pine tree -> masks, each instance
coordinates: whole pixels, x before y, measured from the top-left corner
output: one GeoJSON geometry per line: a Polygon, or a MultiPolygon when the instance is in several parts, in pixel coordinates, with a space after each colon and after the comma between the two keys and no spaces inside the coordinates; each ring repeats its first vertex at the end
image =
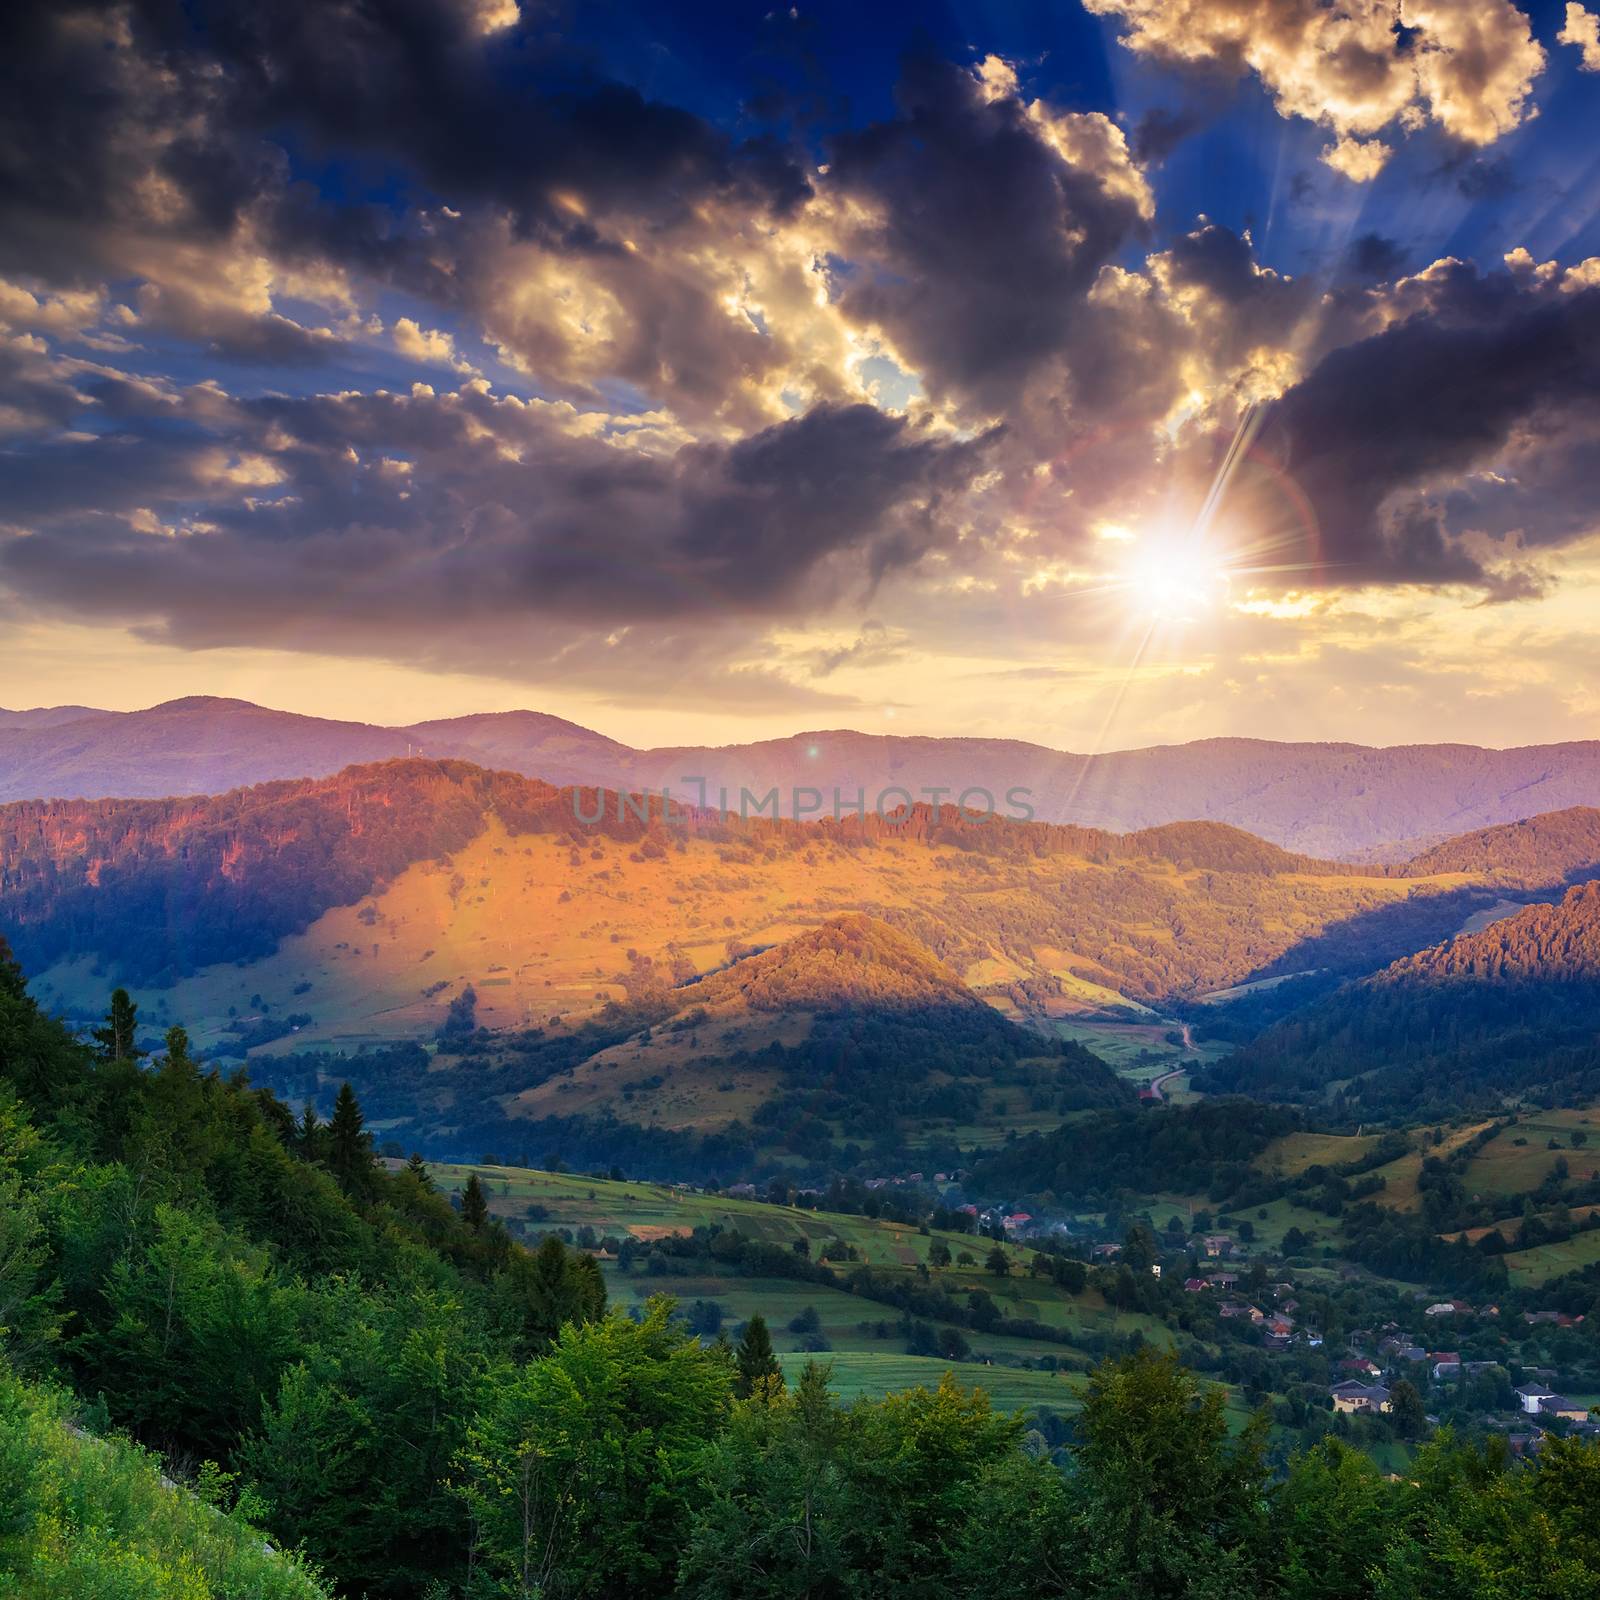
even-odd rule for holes
{"type": "Polygon", "coordinates": [[[308,1099],[304,1104],[296,1135],[296,1141],[300,1154],[308,1161],[319,1160],[324,1140],[324,1130],[313,1103],[308,1099]]]}
{"type": "Polygon", "coordinates": [[[118,987],[112,994],[105,1027],[94,1030],[93,1037],[99,1046],[102,1060],[109,1062],[133,1061],[145,1053],[137,1048],[135,1041],[138,1009],[125,988],[118,987]]]}
{"type": "Polygon", "coordinates": [[[363,1115],[351,1085],[347,1082],[340,1087],[329,1129],[328,1166],[343,1190],[349,1195],[365,1195],[372,1188],[373,1164],[370,1135],[365,1132],[363,1115]]]}
{"type": "Polygon", "coordinates": [[[423,1189],[430,1193],[434,1191],[435,1186],[421,1152],[413,1151],[409,1157],[405,1169],[423,1189]]]}
{"type": "Polygon", "coordinates": [[[780,1367],[773,1350],[767,1325],[759,1312],[751,1316],[736,1351],[735,1393],[742,1399],[761,1398],[774,1390],[783,1391],[784,1383],[780,1367]]]}
{"type": "Polygon", "coordinates": [[[482,1186],[476,1173],[471,1173],[462,1194],[462,1218],[476,1232],[482,1232],[488,1220],[488,1205],[482,1186]]]}

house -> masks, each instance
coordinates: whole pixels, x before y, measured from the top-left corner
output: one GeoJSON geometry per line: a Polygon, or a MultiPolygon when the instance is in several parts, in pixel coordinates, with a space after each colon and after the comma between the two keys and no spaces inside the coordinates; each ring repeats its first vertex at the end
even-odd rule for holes
{"type": "Polygon", "coordinates": [[[1219,1257],[1228,1255],[1232,1253],[1234,1246],[1231,1236],[1220,1234],[1205,1235],[1202,1242],[1206,1256],[1219,1257]]]}
{"type": "Polygon", "coordinates": [[[1238,1275],[1225,1272],[1214,1272],[1206,1275],[1212,1287],[1220,1289],[1230,1289],[1238,1284],[1238,1275]]]}
{"type": "Polygon", "coordinates": [[[1447,1301],[1433,1303],[1426,1307],[1423,1314],[1428,1317],[1446,1316],[1455,1314],[1456,1306],[1454,1302],[1447,1301]]]}
{"type": "Polygon", "coordinates": [[[1009,1231],[1019,1230],[1030,1224],[1033,1219],[1031,1214],[1018,1212],[1005,1217],[1002,1225],[1009,1231]]]}
{"type": "Polygon", "coordinates": [[[1367,1357],[1350,1357],[1341,1360],[1338,1364],[1338,1370],[1354,1378],[1369,1377],[1378,1377],[1381,1373],[1381,1368],[1367,1357]]]}
{"type": "Polygon", "coordinates": [[[1225,1301],[1218,1308],[1220,1317],[1231,1319],[1246,1318],[1253,1324],[1259,1324],[1265,1321],[1265,1314],[1256,1307],[1241,1302],[1225,1301]]]}
{"type": "Polygon", "coordinates": [[[1389,1390],[1381,1385],[1368,1386],[1356,1380],[1347,1380],[1331,1387],[1330,1394],[1336,1412],[1378,1414],[1389,1413],[1392,1408],[1389,1390]]]}
{"type": "Polygon", "coordinates": [[[1548,1324],[1563,1328],[1574,1327],[1584,1320],[1582,1316],[1575,1317],[1562,1312],[1546,1310],[1548,1311],[1528,1312],[1523,1313],[1525,1323],[1532,1325],[1548,1324]]]}
{"type": "Polygon", "coordinates": [[[1294,1319],[1281,1314],[1276,1314],[1266,1319],[1266,1328],[1269,1335],[1280,1338],[1287,1338],[1294,1328],[1294,1319]]]}
{"type": "Polygon", "coordinates": [[[1151,1275],[1159,1279],[1162,1275],[1162,1266],[1158,1263],[1153,1263],[1150,1268],[1151,1275]]]}
{"type": "Polygon", "coordinates": [[[1190,1293],[1202,1292],[1208,1290],[1211,1286],[1207,1279],[1196,1277],[1185,1278],[1183,1286],[1184,1291],[1190,1293]]]}
{"type": "Polygon", "coordinates": [[[1427,1352],[1422,1346],[1414,1345],[1401,1345],[1394,1353],[1394,1358],[1397,1362],[1420,1363],[1427,1359],[1427,1352]]]}
{"type": "Polygon", "coordinates": [[[1576,1422],[1587,1421],[1589,1414],[1589,1408],[1559,1395],[1549,1395],[1541,1398],[1536,1414],[1542,1417],[1556,1417],[1576,1422]]]}
{"type": "Polygon", "coordinates": [[[1459,1378],[1462,1372],[1462,1363],[1459,1354],[1448,1352],[1434,1352],[1429,1357],[1432,1368],[1432,1375],[1435,1381],[1459,1378]]]}
{"type": "Polygon", "coordinates": [[[1121,1254],[1122,1248],[1121,1244],[1107,1242],[1095,1245],[1091,1253],[1093,1258],[1099,1260],[1107,1260],[1112,1259],[1121,1254]]]}
{"type": "Polygon", "coordinates": [[[1544,1400],[1560,1398],[1554,1392],[1537,1384],[1517,1388],[1514,1392],[1520,1407],[1526,1414],[1537,1415],[1544,1400]]]}

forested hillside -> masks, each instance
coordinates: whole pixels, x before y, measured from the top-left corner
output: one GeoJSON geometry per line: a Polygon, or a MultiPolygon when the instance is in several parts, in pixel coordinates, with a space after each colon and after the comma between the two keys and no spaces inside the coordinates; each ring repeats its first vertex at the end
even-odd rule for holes
{"type": "Polygon", "coordinates": [[[1532,1471],[1438,1436],[1399,1479],[1331,1437],[1275,1475],[1267,1464],[1267,1418],[1230,1430],[1223,1394],[1148,1347],[1097,1369],[1058,1447],[954,1382],[842,1406],[816,1361],[788,1388],[761,1316],[751,1316],[736,1346],[690,1334],[665,1298],[609,1315],[594,1258],[549,1237],[530,1255],[491,1217],[475,1176],[452,1208],[417,1160],[391,1175],[372,1160],[358,1105],[344,1093],[328,1126],[196,1067],[177,1028],[154,1063],[133,1054],[138,1018],[119,992],[92,1051],[40,1016],[8,959],[0,965],[0,1576],[22,1597],[314,1600],[317,1582],[263,1548],[302,1550],[337,1595],[445,1600],[723,1600],[866,1594],[897,1600],[1090,1600],[1136,1594],[1184,1600],[1259,1592],[1412,1600],[1590,1594],[1600,1577],[1592,1508],[1600,1449],[1550,1438],[1532,1471]],[[17,1381],[19,1370],[68,1380],[95,1428],[120,1427],[158,1450],[216,1512],[171,1489],[125,1447],[60,1430],[65,1407],[17,1381]]]}
{"type": "Polygon", "coordinates": [[[1415,1116],[1496,1107],[1506,1098],[1527,1098],[1538,1104],[1578,1104],[1600,1091],[1600,881],[1570,889],[1558,905],[1538,905],[1397,962],[1378,975],[1346,986],[1302,1014],[1277,1025],[1202,1076],[1205,1087],[1301,1101],[1328,1099],[1374,1114],[1415,1116]]]}
{"type": "MultiPolygon", "coordinates": [[[[146,980],[183,975],[215,961],[248,960],[271,952],[285,934],[302,930],[331,906],[351,904],[415,862],[447,854],[480,834],[490,813],[516,831],[578,831],[571,796],[539,782],[457,763],[406,760],[356,768],[319,781],[270,783],[213,797],[136,801],[26,802],[0,808],[0,888],[12,943],[31,970],[70,955],[96,951],[114,961],[128,976],[146,980]]],[[[612,804],[591,828],[598,835],[640,837],[646,824],[612,804]]]]}
{"type": "Polygon", "coordinates": [[[1132,1101],[1134,1093],[1104,1063],[1083,1047],[1018,1025],[984,1003],[911,937],[865,916],[849,913],[688,985],[669,989],[636,982],[614,1036],[603,1031],[575,1058],[559,1036],[480,1037],[447,1045],[455,1070],[419,1073],[406,1091],[392,1079],[385,1111],[407,1116],[413,1128],[453,1127],[452,1147],[471,1147],[463,1122],[484,1148],[536,1149],[575,1138],[606,1165],[627,1153],[635,1168],[667,1175],[676,1169],[751,1178],[799,1170],[817,1181],[867,1155],[883,1163],[920,1156],[952,1165],[964,1131],[984,1126],[999,1101],[1024,1098],[1047,1119],[1132,1101]],[[671,1152],[644,1156],[617,1123],[672,1137],[671,1152]],[[498,1127],[492,1094],[512,1092],[498,1127]]]}
{"type": "MultiPolygon", "coordinates": [[[[350,769],[332,778],[268,784],[209,798],[149,801],[24,802],[0,808],[0,883],[11,940],[30,973],[91,954],[126,981],[169,983],[221,963],[260,961],[333,910],[385,895],[404,871],[438,865],[452,884],[450,915],[467,889],[489,889],[504,921],[527,890],[562,892],[560,927],[577,936],[634,898],[705,902],[691,926],[724,925],[735,942],[758,943],[775,910],[804,915],[856,909],[900,925],[983,990],[1005,987],[1022,1010],[1040,1006],[1083,982],[1142,1000],[1199,991],[1302,966],[1365,970],[1454,929],[1486,896],[1455,879],[1437,881],[1297,857],[1220,823],[1179,824],[1123,836],[1083,828],[964,818],[954,806],[809,824],[672,812],[672,826],[640,820],[644,803],[597,792],[575,793],[453,761],[406,760],[350,769]],[[471,878],[451,862],[495,828],[537,867],[502,859],[476,862],[471,878]],[[727,899],[757,883],[762,919],[727,899]],[[608,842],[630,846],[621,858],[593,865],[608,842]]],[[[657,951],[684,941],[660,914],[654,927],[629,927],[627,944],[657,951]]],[[[440,943],[431,935],[412,961],[440,943]]]]}
{"type": "Polygon", "coordinates": [[[1468,873],[1488,881],[1530,888],[1558,886],[1593,876],[1600,865],[1600,808],[1579,806],[1457,836],[1415,856],[1406,869],[1420,877],[1440,873],[1468,873]]]}

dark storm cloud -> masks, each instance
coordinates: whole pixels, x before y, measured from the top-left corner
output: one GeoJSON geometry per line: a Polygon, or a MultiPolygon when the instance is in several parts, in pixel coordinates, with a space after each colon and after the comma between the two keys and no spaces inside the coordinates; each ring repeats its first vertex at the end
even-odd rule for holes
{"type": "MultiPolygon", "coordinates": [[[[444,299],[464,293],[450,247],[413,224],[410,206],[487,207],[508,218],[514,235],[578,257],[622,250],[604,220],[621,212],[633,227],[672,229],[710,198],[727,201],[754,215],[787,213],[809,193],[799,166],[770,139],[735,140],[692,112],[652,101],[579,58],[538,15],[485,37],[465,0],[253,4],[242,0],[137,0],[127,3],[5,7],[0,24],[0,271],[58,282],[170,276],[175,251],[226,248],[241,237],[285,261],[326,261],[444,299]]],[[[242,359],[291,363],[325,357],[325,341],[288,323],[251,328],[237,315],[221,326],[179,329],[242,359]]]]}
{"type": "Polygon", "coordinates": [[[1396,277],[1405,262],[1406,252],[1396,241],[1374,231],[1368,231],[1358,236],[1346,251],[1343,264],[1347,274],[1360,280],[1381,281],[1396,277]]]}
{"type": "MultiPolygon", "coordinates": [[[[1263,448],[1276,451],[1315,511],[1331,582],[1493,583],[1458,538],[1475,526],[1443,518],[1435,494],[1470,472],[1490,468],[1506,450],[1526,451],[1520,436],[1569,429],[1588,441],[1591,461],[1600,402],[1600,289],[1521,283],[1506,273],[1482,275],[1457,263],[1435,271],[1422,290],[1429,304],[1380,334],[1331,352],[1271,409],[1263,448]]],[[[1519,531],[1526,543],[1554,542],[1570,533],[1571,525],[1547,526],[1533,497],[1524,496],[1519,531]]]]}
{"type": "Polygon", "coordinates": [[[399,166],[447,197],[491,199],[513,211],[523,228],[568,228],[571,216],[551,208],[551,194],[570,189],[602,208],[621,206],[667,219],[708,192],[738,187],[751,203],[786,208],[805,197],[806,184],[795,163],[766,139],[736,142],[692,112],[650,101],[629,86],[608,79],[532,20],[486,37],[473,26],[473,8],[450,0],[396,0],[379,6],[341,0],[263,5],[244,0],[142,0],[116,3],[8,8],[1,40],[0,165],[11,202],[24,212],[63,218],[115,213],[131,170],[155,149],[158,173],[183,195],[192,224],[226,231],[242,204],[283,174],[277,145],[297,142],[318,158],[369,156],[383,169],[399,166]]]}
{"type": "Polygon", "coordinates": [[[118,413],[109,431],[64,437],[32,453],[0,456],[0,504],[8,521],[31,530],[0,542],[0,576],[32,603],[69,614],[143,622],[180,643],[269,642],[288,631],[338,633],[337,645],[380,654],[401,652],[418,631],[456,641],[455,660],[474,658],[481,627],[616,628],[728,616],[770,617],[796,605],[819,584],[857,587],[916,559],[949,536],[943,506],[981,467],[987,443],[945,439],[867,406],[826,407],[729,445],[689,444],[666,456],[613,445],[573,427],[569,410],[497,400],[475,387],[454,395],[363,395],[236,402],[205,392],[174,396],[127,385],[105,388],[118,413]]]}
{"type": "Polygon", "coordinates": [[[989,95],[976,77],[947,63],[918,59],[908,62],[897,93],[899,116],[837,139],[828,184],[862,206],[869,216],[851,239],[859,258],[838,272],[837,293],[847,316],[883,327],[923,375],[931,391],[971,397],[982,408],[1001,408],[1032,372],[1065,349],[1085,295],[1102,267],[1143,223],[1137,199],[1108,185],[1104,169],[1064,160],[1015,94],[989,95]]]}
{"type": "Polygon", "coordinates": [[[1131,142],[1134,155],[1141,162],[1160,163],[1190,135],[1205,125],[1208,116],[1197,109],[1187,108],[1174,111],[1157,105],[1145,112],[1135,127],[1131,142]]]}

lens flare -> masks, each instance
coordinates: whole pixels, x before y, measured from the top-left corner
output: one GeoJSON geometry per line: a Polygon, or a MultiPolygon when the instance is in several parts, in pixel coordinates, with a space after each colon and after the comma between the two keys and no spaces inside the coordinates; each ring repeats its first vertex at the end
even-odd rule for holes
{"type": "Polygon", "coordinates": [[[1229,598],[1230,570],[1226,557],[1196,539],[1158,538],[1138,541],[1119,570],[1119,585],[1133,608],[1163,622],[1192,620],[1221,608],[1229,598]]]}

